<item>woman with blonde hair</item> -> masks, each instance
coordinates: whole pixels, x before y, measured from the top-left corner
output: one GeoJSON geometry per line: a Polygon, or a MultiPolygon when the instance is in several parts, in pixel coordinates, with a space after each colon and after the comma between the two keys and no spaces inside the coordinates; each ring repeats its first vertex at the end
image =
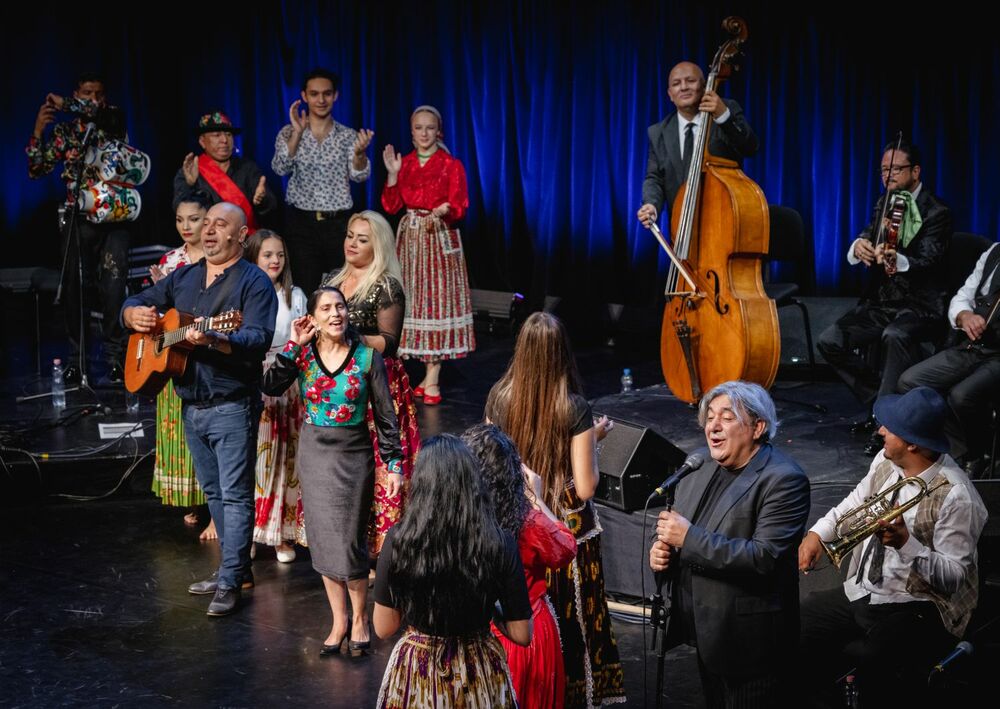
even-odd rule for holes
{"type": "Polygon", "coordinates": [[[402,157],[388,144],[382,153],[388,174],[382,195],[382,205],[388,213],[395,214],[405,207],[407,212],[400,222],[396,247],[403,271],[403,278],[410,295],[400,348],[401,356],[426,362],[425,378],[413,392],[429,406],[441,403],[439,377],[442,360],[462,358],[475,349],[470,290],[460,234],[455,225],[465,214],[469,205],[466,175],[462,162],[451,155],[442,140],[441,114],[434,106],[424,105],[414,110],[410,122],[414,151],[402,157]]]}
{"type": "Polygon", "coordinates": [[[568,336],[560,320],[548,313],[534,313],[526,320],[518,336],[509,368],[488,395],[485,418],[499,426],[514,442],[525,464],[541,477],[542,499],[573,533],[577,542],[577,557],[564,569],[548,569],[548,593],[556,611],[564,655],[566,678],[566,707],[588,707],[625,701],[623,674],[605,596],[599,536],[602,530],[592,501],[598,482],[596,442],[610,426],[605,417],[595,424],[589,404],[584,398],[568,336]]]}
{"type": "Polygon", "coordinates": [[[404,321],[406,302],[400,264],[396,256],[392,229],[384,217],[376,212],[368,210],[350,216],[344,243],[345,266],[326,283],[340,289],[347,298],[351,324],[361,335],[365,344],[380,352],[385,363],[390,393],[394,404],[403,454],[402,465],[404,484],[401,493],[393,499],[387,495],[388,469],[380,455],[372,412],[369,407],[367,419],[375,453],[376,469],[375,495],[368,537],[370,555],[375,558],[380,553],[385,534],[400,518],[420,441],[413,395],[408,376],[397,354],[404,321]]]}

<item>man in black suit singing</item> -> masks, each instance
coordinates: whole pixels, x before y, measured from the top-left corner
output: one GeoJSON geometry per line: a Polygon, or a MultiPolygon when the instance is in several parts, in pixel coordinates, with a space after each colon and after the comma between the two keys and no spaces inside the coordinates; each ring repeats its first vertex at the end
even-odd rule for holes
{"type": "Polygon", "coordinates": [[[708,706],[790,707],[788,670],[798,642],[799,612],[797,548],[804,531],[810,504],[809,480],[797,464],[770,444],[778,426],[773,400],[760,385],[735,380],[716,386],[700,401],[699,417],[713,463],[679,482],[674,509],[660,512],[649,562],[654,571],[667,573],[672,581],[670,622],[667,632],[668,647],[683,643],[696,647],[701,678],[708,706]]]}
{"type": "MultiPolygon", "coordinates": [[[[949,248],[952,231],[952,213],[921,181],[921,160],[919,150],[912,144],[892,142],[883,148],[880,175],[887,194],[902,195],[905,201],[896,249],[887,249],[879,228],[885,194],[878,199],[870,222],[852,243],[847,254],[848,263],[872,269],[871,278],[858,304],[822,333],[816,347],[842,380],[847,384],[860,402],[870,408],[876,397],[895,393],[898,381],[904,370],[926,357],[921,344],[939,339],[946,331],[945,319],[949,248]],[[865,356],[857,349],[877,345],[876,357],[865,356]],[[887,255],[895,259],[895,273],[891,275],[886,268],[887,255]]],[[[872,434],[864,449],[872,456],[883,446],[872,416],[852,429],[872,434]]]]}
{"type": "Polygon", "coordinates": [[[648,128],[649,146],[646,177],[642,189],[643,204],[636,215],[646,228],[657,220],[664,209],[669,212],[680,187],[686,180],[695,141],[704,120],[701,114],[706,112],[714,117],[708,148],[710,154],[739,162],[757,152],[759,144],[757,137],[748,124],[741,108],[736,101],[721,98],[713,91],[707,91],[703,71],[695,64],[686,61],[678,64],[671,70],[668,80],[668,96],[677,109],[675,113],[648,128]]]}

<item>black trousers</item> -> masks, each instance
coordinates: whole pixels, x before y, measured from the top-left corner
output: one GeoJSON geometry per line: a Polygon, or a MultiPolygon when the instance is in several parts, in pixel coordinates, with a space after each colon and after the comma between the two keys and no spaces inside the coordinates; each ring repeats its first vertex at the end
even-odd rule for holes
{"type": "Polygon", "coordinates": [[[929,386],[946,397],[949,408],[949,414],[945,427],[951,446],[951,456],[979,457],[988,452],[991,441],[991,429],[990,404],[1000,398],[1000,349],[974,347],[970,349],[960,345],[942,351],[907,370],[900,379],[899,390],[905,392],[919,386],[929,386]]]}
{"type": "Polygon", "coordinates": [[[942,318],[922,315],[908,309],[899,309],[863,304],[857,306],[839,319],[822,333],[817,343],[817,348],[862,404],[870,405],[877,396],[896,393],[898,379],[905,370],[925,357],[921,343],[931,342],[942,334],[943,327],[942,318]],[[853,350],[876,345],[879,351],[880,370],[853,350]]]}
{"type": "Polygon", "coordinates": [[[906,603],[870,604],[870,595],[853,602],[848,601],[842,585],[838,584],[835,588],[810,594],[801,605],[799,697],[812,697],[819,705],[842,705],[842,690],[834,685],[835,680],[853,668],[857,668],[857,681],[865,706],[923,706],[921,699],[931,667],[959,640],[945,630],[938,611],[931,601],[917,601],[906,603]]]}
{"type": "Polygon", "coordinates": [[[318,219],[316,212],[301,210],[288,205],[286,209],[286,228],[283,234],[287,247],[287,257],[291,266],[293,283],[309,295],[319,286],[323,276],[343,266],[344,262],[343,246],[349,215],[348,209],[318,219]]]}
{"type": "MultiPolygon", "coordinates": [[[[119,363],[124,357],[127,334],[119,319],[122,306],[125,299],[128,270],[129,226],[122,223],[94,224],[78,216],[76,226],[79,242],[70,243],[63,283],[62,299],[64,306],[65,321],[72,357],[70,364],[76,364],[80,351],[80,298],[78,258],[82,255],[84,287],[84,322],[89,322],[89,311],[93,304],[102,312],[103,356],[108,364],[119,363]]],[[[68,224],[63,231],[63,248],[69,235],[68,224]]]]}

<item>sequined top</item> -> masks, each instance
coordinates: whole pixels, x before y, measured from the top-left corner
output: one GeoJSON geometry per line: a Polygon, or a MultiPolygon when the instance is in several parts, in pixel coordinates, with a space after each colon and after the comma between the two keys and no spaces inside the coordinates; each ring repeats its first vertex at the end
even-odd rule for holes
{"type": "Polygon", "coordinates": [[[395,357],[401,335],[405,310],[405,294],[399,280],[386,276],[374,286],[362,301],[352,297],[348,302],[350,324],[364,335],[382,336],[385,340],[385,347],[382,357],[395,357]]]}

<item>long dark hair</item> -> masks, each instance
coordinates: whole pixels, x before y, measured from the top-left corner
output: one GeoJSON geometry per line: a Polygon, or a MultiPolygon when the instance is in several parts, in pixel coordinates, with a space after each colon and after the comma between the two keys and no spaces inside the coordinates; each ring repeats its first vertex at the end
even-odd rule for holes
{"type": "Polygon", "coordinates": [[[547,313],[537,311],[527,318],[516,340],[513,356],[506,372],[490,392],[486,407],[486,416],[512,438],[526,464],[542,478],[544,502],[558,515],[562,509],[561,498],[571,466],[570,451],[573,408],[571,394],[583,394],[567,332],[559,319],[547,313]]]}
{"type": "Polygon", "coordinates": [[[406,512],[394,533],[391,564],[393,597],[406,621],[418,627],[433,627],[437,635],[454,635],[468,621],[455,617],[455,608],[469,608],[470,599],[477,599],[484,608],[495,598],[498,592],[495,570],[504,553],[504,537],[489,503],[489,494],[479,472],[479,464],[469,449],[456,435],[444,434],[424,441],[415,464],[406,512]]]}
{"type": "Polygon", "coordinates": [[[530,503],[525,492],[525,479],[520,456],[512,440],[494,424],[476,424],[464,432],[461,437],[479,461],[483,478],[490,492],[497,521],[500,526],[517,540],[530,509],[530,503]]]}

